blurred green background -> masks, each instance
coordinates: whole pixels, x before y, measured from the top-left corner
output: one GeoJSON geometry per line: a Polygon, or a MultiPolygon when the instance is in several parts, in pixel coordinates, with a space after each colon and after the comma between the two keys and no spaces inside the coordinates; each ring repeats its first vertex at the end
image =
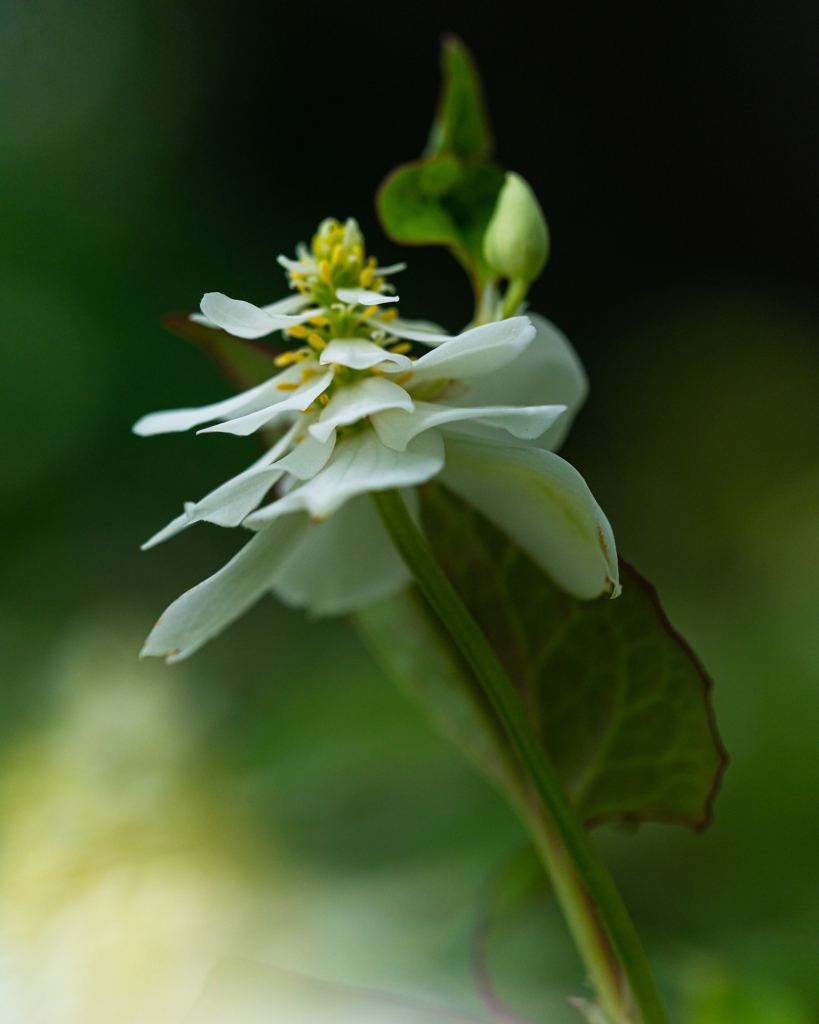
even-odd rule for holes
{"type": "MultiPolygon", "coordinates": [[[[701,838],[669,826],[598,832],[679,1022],[789,1024],[819,1020],[819,409],[819,139],[819,8],[796,0],[612,6],[578,3],[321,3],[311,7],[247,0],[5,0],[0,9],[0,512],[3,532],[0,604],[0,1013],[15,1024],[163,1024],[183,1019],[214,963],[237,955],[348,984],[402,992],[481,1016],[469,957],[488,879],[524,843],[521,829],[498,796],[431,731],[420,712],[387,681],[344,621],[310,621],[268,599],[183,667],[138,663],[139,644],[159,613],[178,594],[219,567],[245,538],[206,524],[145,555],[138,545],[192,500],[256,458],[254,440],[212,435],[136,439],[129,425],[145,411],[217,400],[227,388],[199,351],[161,331],[163,312],[194,309],[207,289],[265,303],[286,294],[276,253],[291,253],[325,215],[357,216],[381,260],[410,259],[401,281],[402,312],[459,328],[470,316],[468,284],[445,252],[397,249],[380,235],[371,200],[382,174],[422,150],[436,97],[438,35],[455,30],[472,46],[484,75],[501,160],[528,178],[540,196],[553,236],[553,257],[531,300],[572,338],[591,375],[592,395],[563,452],[585,475],[612,522],[621,552],[656,584],[671,616],[714,674],[717,715],[732,758],[711,830],[701,838]]],[[[579,1019],[563,997],[585,993],[581,970],[544,885],[506,912],[491,935],[491,972],[499,993],[521,1013],[542,1024],[579,1019]]]]}

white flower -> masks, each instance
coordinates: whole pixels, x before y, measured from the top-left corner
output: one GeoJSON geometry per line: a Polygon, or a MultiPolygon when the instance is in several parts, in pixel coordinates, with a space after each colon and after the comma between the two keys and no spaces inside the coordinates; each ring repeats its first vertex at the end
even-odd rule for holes
{"type": "Polygon", "coordinates": [[[298,294],[264,309],[211,292],[203,298],[201,320],[242,337],[259,337],[283,328],[308,344],[275,360],[282,371],[257,387],[213,405],[149,414],[133,427],[141,435],[178,431],[213,422],[201,432],[249,433],[279,428],[281,437],[254,465],[193,504],[143,546],[150,547],[198,521],[249,528],[257,534],[225,567],[171,604],[151,633],[142,653],[177,660],[187,657],[241,615],[266,592],[319,615],[344,613],[390,594],[408,582],[409,575],[378,516],[368,492],[413,487],[437,477],[514,538],[562,588],[584,599],[618,587],[615,547],[610,526],[579,473],[550,450],[559,444],[587,392],[584,371],[568,342],[550,323],[537,315],[512,317],[447,336],[432,324],[404,321],[380,307],[396,300],[383,279],[402,265],[378,271],[372,258],[366,264],[357,224],[327,221],[314,239],[312,256],[303,246],[297,262],[283,259],[298,294]],[[429,350],[417,357],[408,355],[420,340],[429,350]],[[273,487],[275,499],[259,507],[273,487]]]}

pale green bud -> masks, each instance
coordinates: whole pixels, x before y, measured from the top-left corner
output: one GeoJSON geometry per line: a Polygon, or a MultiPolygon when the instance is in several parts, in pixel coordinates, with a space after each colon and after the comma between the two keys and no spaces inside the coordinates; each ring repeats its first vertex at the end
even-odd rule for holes
{"type": "Polygon", "coordinates": [[[549,251],[549,232],[542,210],[532,189],[521,176],[513,172],[507,172],[495,209],[484,236],[483,245],[484,258],[495,273],[511,281],[521,281],[528,284],[538,277],[544,267],[549,251]]]}

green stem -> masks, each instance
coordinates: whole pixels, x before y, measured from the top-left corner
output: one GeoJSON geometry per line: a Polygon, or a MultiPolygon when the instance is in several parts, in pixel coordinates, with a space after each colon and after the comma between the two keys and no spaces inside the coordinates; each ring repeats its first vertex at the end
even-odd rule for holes
{"type": "Polygon", "coordinates": [[[388,532],[427,600],[449,632],[487,695],[538,795],[548,818],[604,927],[641,1015],[642,1024],[669,1024],[638,936],[621,896],[581,821],[541,744],[539,738],[513,685],[485,636],[437,563],[411,518],[398,490],[373,493],[374,501],[388,532]]]}

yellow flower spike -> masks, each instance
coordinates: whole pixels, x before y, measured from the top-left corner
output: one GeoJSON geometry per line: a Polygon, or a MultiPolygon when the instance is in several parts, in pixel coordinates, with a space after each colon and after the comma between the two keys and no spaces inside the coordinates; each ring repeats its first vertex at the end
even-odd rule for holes
{"type": "Polygon", "coordinates": [[[367,318],[371,316],[378,311],[378,305],[372,305],[365,308],[362,314],[361,313],[362,318],[367,318]]]}
{"type": "Polygon", "coordinates": [[[296,383],[290,383],[284,382],[277,385],[277,390],[288,391],[294,391],[301,385],[296,383]]]}
{"type": "Polygon", "coordinates": [[[310,331],[305,327],[301,325],[295,325],[288,328],[288,332],[293,338],[302,339],[307,337],[310,331]]]}
{"type": "Polygon", "coordinates": [[[295,360],[295,355],[293,352],[287,351],[278,356],[274,360],[274,364],[278,367],[285,367],[292,364],[295,360]]]}
{"type": "Polygon", "coordinates": [[[321,404],[326,406],[329,402],[329,398],[326,393],[322,393],[319,397],[319,400],[321,404]]]}
{"type": "Polygon", "coordinates": [[[407,371],[395,379],[395,383],[399,385],[406,383],[412,376],[412,371],[407,371]]]}
{"type": "Polygon", "coordinates": [[[321,277],[324,282],[329,285],[331,283],[332,275],[332,264],[327,260],[325,259],[320,262],[319,268],[321,277]]]}
{"type": "Polygon", "coordinates": [[[362,288],[367,288],[372,283],[373,275],[373,268],[368,266],[362,272],[360,276],[359,283],[362,288]]]}
{"type": "Polygon", "coordinates": [[[381,318],[383,322],[389,322],[393,320],[398,316],[398,312],[397,308],[393,306],[389,308],[383,312],[381,318]]]}
{"type": "MultiPolygon", "coordinates": [[[[315,326],[322,327],[326,327],[330,325],[330,320],[322,315],[318,315],[310,318],[308,322],[315,326]]],[[[301,328],[305,330],[305,334],[307,333],[306,329],[301,328]]]]}
{"type": "Polygon", "coordinates": [[[314,332],[309,335],[308,341],[311,346],[320,351],[327,347],[327,343],[321,336],[314,332]]]}
{"type": "Polygon", "coordinates": [[[407,341],[404,341],[397,344],[390,346],[388,350],[393,353],[400,354],[404,354],[410,351],[412,347],[411,343],[407,341]]]}

